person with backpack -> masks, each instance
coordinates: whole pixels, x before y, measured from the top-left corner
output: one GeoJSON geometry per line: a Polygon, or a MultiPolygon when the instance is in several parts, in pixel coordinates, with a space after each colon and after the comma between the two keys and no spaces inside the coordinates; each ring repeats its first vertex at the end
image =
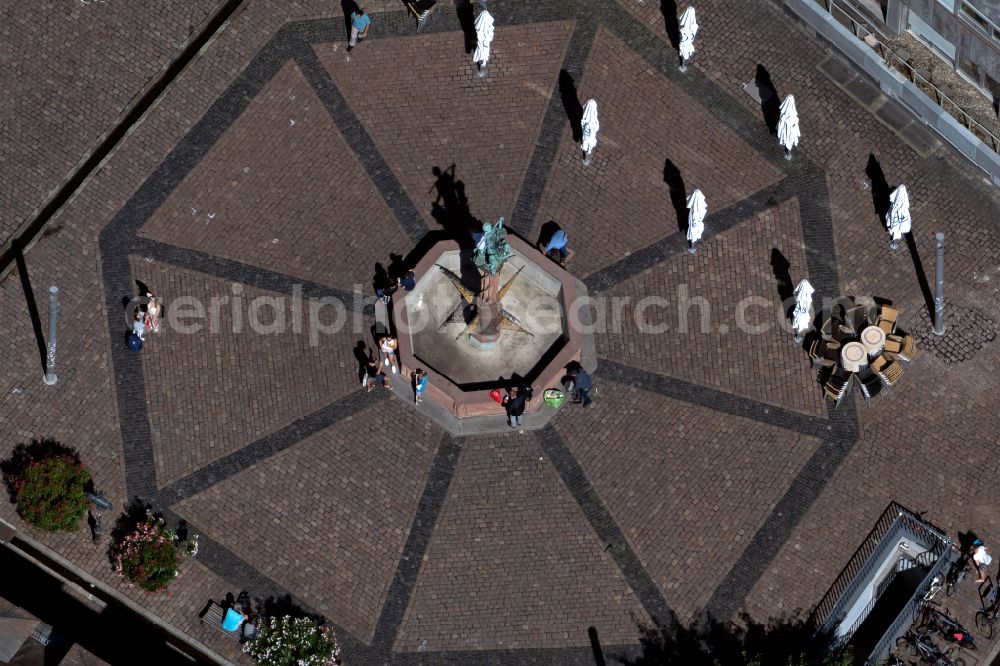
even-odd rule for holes
{"type": "Polygon", "coordinates": [[[428,376],[426,371],[419,367],[414,373],[413,377],[414,381],[414,391],[415,393],[414,404],[419,404],[423,399],[423,395],[426,390],[428,383],[428,376]]]}

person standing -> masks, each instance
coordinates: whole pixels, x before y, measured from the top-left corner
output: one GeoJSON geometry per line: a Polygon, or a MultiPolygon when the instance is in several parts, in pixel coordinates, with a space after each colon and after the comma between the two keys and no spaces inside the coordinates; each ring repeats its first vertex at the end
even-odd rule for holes
{"type": "Polygon", "coordinates": [[[424,392],[425,392],[428,384],[428,377],[426,371],[418,367],[414,374],[414,385],[415,395],[414,404],[418,404],[422,401],[424,392]]]}
{"type": "Polygon", "coordinates": [[[398,371],[396,357],[397,343],[396,339],[390,336],[382,336],[379,341],[380,352],[384,366],[391,367],[391,372],[395,375],[398,371]]]}
{"type": "Polygon", "coordinates": [[[370,18],[361,8],[357,8],[351,15],[352,24],[349,45],[346,51],[350,52],[356,44],[367,36],[370,26],[370,18]]]}
{"type": "Polygon", "coordinates": [[[158,333],[159,329],[159,319],[162,309],[159,301],[152,293],[147,291],[145,296],[149,299],[146,305],[146,315],[145,322],[148,327],[152,329],[154,333],[158,333]]]}
{"type": "Polygon", "coordinates": [[[519,392],[518,387],[513,387],[503,401],[503,406],[505,407],[509,422],[511,428],[516,428],[523,424],[523,414],[525,410],[526,400],[525,396],[519,392]]]}
{"type": "Polygon", "coordinates": [[[985,582],[988,568],[992,561],[992,558],[986,550],[985,546],[981,540],[977,539],[973,542],[972,563],[976,570],[978,577],[975,582],[980,583],[985,582]]]}
{"type": "Polygon", "coordinates": [[[589,393],[593,386],[591,376],[581,367],[575,367],[570,373],[573,383],[574,403],[579,404],[585,407],[592,403],[589,393]]]}

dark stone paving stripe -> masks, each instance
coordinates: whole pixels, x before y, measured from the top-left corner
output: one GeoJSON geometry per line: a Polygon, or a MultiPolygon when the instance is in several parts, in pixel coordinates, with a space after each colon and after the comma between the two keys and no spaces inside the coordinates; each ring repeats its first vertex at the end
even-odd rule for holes
{"type": "Polygon", "coordinates": [[[666,626],[675,621],[673,612],[667,604],[660,590],[646,571],[628,543],[625,537],[605,507],[580,466],[555,428],[551,425],[535,433],[542,448],[585,515],[602,543],[606,544],[606,551],[610,552],[629,585],[633,589],[646,612],[655,623],[662,623],[666,626]]]}
{"type": "Polygon", "coordinates": [[[126,342],[129,329],[122,303],[122,297],[135,295],[135,285],[126,253],[102,232],[100,242],[102,261],[102,273],[108,318],[108,329],[111,339],[111,365],[114,372],[116,394],[123,445],[126,491],[127,497],[146,496],[156,490],[155,463],[144,386],[144,378],[140,356],[127,349],[126,342]]]}
{"type": "Polygon", "coordinates": [[[400,225],[413,242],[417,242],[430,231],[413,203],[405,192],[392,170],[384,160],[371,137],[339,91],[329,73],[321,63],[311,47],[304,45],[295,53],[295,59],[304,77],[314,90],[347,143],[355,153],[385,202],[392,211],[400,225]]]}
{"type": "MultiPolygon", "coordinates": [[[[548,107],[543,119],[537,145],[525,173],[520,192],[508,225],[511,230],[527,240],[534,226],[535,217],[545,190],[549,173],[562,139],[563,129],[569,120],[558,89],[558,78],[552,82],[553,86],[548,107]]],[[[573,31],[562,68],[568,72],[578,87],[581,80],[597,27],[595,22],[581,18],[573,31]]]]}
{"type": "Polygon", "coordinates": [[[728,574],[717,587],[704,609],[709,615],[723,623],[739,611],[748,595],[782,546],[786,543],[802,518],[821,494],[857,440],[858,434],[854,402],[848,401],[839,411],[832,414],[834,429],[825,439],[821,447],[804,466],[728,574]]]}
{"type": "Polygon", "coordinates": [[[823,419],[809,416],[672,377],[626,366],[602,357],[599,359],[597,372],[600,376],[625,385],[660,394],[672,399],[765,424],[794,431],[811,437],[825,437],[832,426],[823,419]]]}
{"type": "Polygon", "coordinates": [[[180,479],[151,494],[148,498],[156,505],[171,505],[193,496],[223,481],[244,470],[285,450],[346,418],[355,414],[385,398],[382,391],[371,394],[359,390],[347,396],[293,422],[288,425],[249,444],[243,448],[211,463],[187,476],[180,479]]]}
{"type": "MultiPolygon", "coordinates": [[[[642,651],[636,646],[602,646],[601,652],[604,662],[598,662],[591,647],[570,648],[499,650],[428,652],[418,653],[397,653],[391,661],[392,665],[407,666],[593,666],[598,663],[615,664],[627,663],[638,658],[642,651]]],[[[586,627],[581,626],[581,641],[588,640],[586,627]]]]}
{"type": "Polygon", "coordinates": [[[364,307],[364,297],[346,291],[274,271],[193,250],[176,247],[149,239],[137,238],[135,243],[130,245],[130,252],[162,261],[171,265],[203,273],[264,290],[285,294],[292,295],[296,286],[302,290],[298,293],[304,298],[336,298],[349,310],[364,307]]]}
{"type": "Polygon", "coordinates": [[[389,655],[412,595],[424,556],[430,543],[434,528],[447,496],[447,492],[456,469],[461,451],[461,440],[445,433],[440,441],[429,476],[417,508],[404,549],[377,624],[372,647],[377,651],[389,655]]]}
{"type": "MultiPolygon", "coordinates": [[[[685,233],[676,232],[660,241],[635,252],[615,263],[592,274],[583,280],[591,294],[606,290],[664,262],[671,257],[688,251],[688,246],[685,233]]],[[[791,187],[787,178],[778,183],[761,190],[749,197],[715,213],[710,210],[706,216],[706,226],[702,241],[703,242],[730,229],[741,222],[754,217],[776,205],[798,195],[798,191],[791,187]]]]}
{"type": "Polygon", "coordinates": [[[829,193],[825,174],[816,168],[805,166],[803,170],[805,178],[798,200],[803,239],[807,250],[806,255],[808,278],[816,291],[813,300],[818,304],[814,311],[819,312],[818,303],[825,297],[835,297],[841,294],[834,240],[832,215],[829,202],[829,193]]]}
{"type": "Polygon", "coordinates": [[[111,234],[120,239],[131,239],[213,146],[218,139],[242,113],[250,103],[277,72],[288,57],[289,30],[281,29],[238,76],[152,173],[100,235],[111,234]]]}

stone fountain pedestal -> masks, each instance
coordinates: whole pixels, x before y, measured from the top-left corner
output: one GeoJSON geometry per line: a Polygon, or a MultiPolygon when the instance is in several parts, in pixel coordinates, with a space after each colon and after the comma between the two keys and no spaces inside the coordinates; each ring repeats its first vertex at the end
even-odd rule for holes
{"type": "Polygon", "coordinates": [[[475,293],[479,283],[478,272],[454,241],[442,241],[432,247],[414,269],[417,279],[415,289],[404,295],[398,292],[392,303],[401,369],[396,382],[399,394],[413,404],[408,377],[418,367],[428,371],[429,386],[419,410],[454,434],[508,430],[504,409],[489,396],[491,389],[505,387],[516,373],[535,390],[525,418],[526,428],[542,428],[555,411],[543,404],[544,389],[560,388],[566,366],[575,360],[591,371],[596,365],[590,308],[581,306],[588,297],[586,287],[557,264],[520,238],[508,236],[512,252],[499,273],[501,285],[518,275],[499,305],[525,332],[500,328],[500,314],[487,312],[488,307],[479,302],[480,316],[490,318],[474,333],[463,333],[475,310],[468,307],[440,265],[461,279],[463,286],[475,293]]]}

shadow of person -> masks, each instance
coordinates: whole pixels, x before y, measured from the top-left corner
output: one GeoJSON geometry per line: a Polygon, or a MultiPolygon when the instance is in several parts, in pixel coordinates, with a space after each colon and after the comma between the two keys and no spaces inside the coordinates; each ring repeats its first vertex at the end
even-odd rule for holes
{"type": "Polygon", "coordinates": [[[349,38],[351,32],[352,22],[352,14],[359,9],[358,3],[354,0],[341,0],[341,7],[343,12],[345,29],[346,34],[349,38]]]}
{"type": "Polygon", "coordinates": [[[395,286],[395,282],[391,279],[388,273],[381,263],[376,263],[374,276],[372,282],[373,289],[377,296],[381,297],[383,294],[387,293],[395,286]]]}
{"type": "Polygon", "coordinates": [[[404,276],[407,271],[407,266],[404,257],[399,254],[389,253],[390,262],[386,270],[389,278],[394,281],[404,276]]]}
{"type": "Polygon", "coordinates": [[[873,206],[881,224],[885,228],[886,218],[887,214],[891,206],[890,198],[891,190],[881,166],[874,154],[870,154],[866,166],[865,173],[871,183],[872,196],[873,206]]]}
{"type": "Polygon", "coordinates": [[[779,298],[782,302],[783,312],[787,318],[795,304],[791,300],[794,294],[790,272],[790,263],[778,248],[772,248],[770,262],[773,274],[777,283],[777,287],[779,298]]]}
{"type": "Polygon", "coordinates": [[[578,93],[575,83],[571,75],[564,68],[559,72],[558,85],[561,99],[571,127],[573,141],[578,142],[582,141],[582,129],[583,107],[579,100],[578,93]]]}
{"type": "Polygon", "coordinates": [[[478,42],[474,21],[474,6],[472,0],[460,0],[456,5],[456,14],[459,24],[464,36],[465,53],[470,54],[476,49],[478,42]]]}
{"type": "Polygon", "coordinates": [[[666,33],[669,41],[674,50],[678,50],[680,42],[680,33],[679,22],[677,14],[677,5],[675,0],[661,0],[660,5],[660,10],[664,20],[666,33]]]}
{"type": "Polygon", "coordinates": [[[353,350],[353,354],[358,365],[357,372],[357,381],[364,381],[367,374],[366,368],[368,363],[372,356],[366,343],[362,340],[358,340],[357,344],[353,350]]]}
{"type": "Polygon", "coordinates": [[[666,159],[664,169],[663,178],[669,189],[671,204],[675,211],[678,230],[682,233],[686,232],[688,214],[686,201],[687,197],[685,184],[680,172],[676,165],[670,159],[666,159]]]}
{"type": "Polygon", "coordinates": [[[770,133],[776,136],[780,119],[780,97],[768,71],[762,64],[758,64],[754,81],[758,91],[763,119],[770,133]]]}
{"type": "Polygon", "coordinates": [[[931,320],[933,320],[935,310],[934,305],[934,297],[921,260],[912,232],[903,234],[903,237],[911,256],[919,286],[925,302],[931,320]]]}

